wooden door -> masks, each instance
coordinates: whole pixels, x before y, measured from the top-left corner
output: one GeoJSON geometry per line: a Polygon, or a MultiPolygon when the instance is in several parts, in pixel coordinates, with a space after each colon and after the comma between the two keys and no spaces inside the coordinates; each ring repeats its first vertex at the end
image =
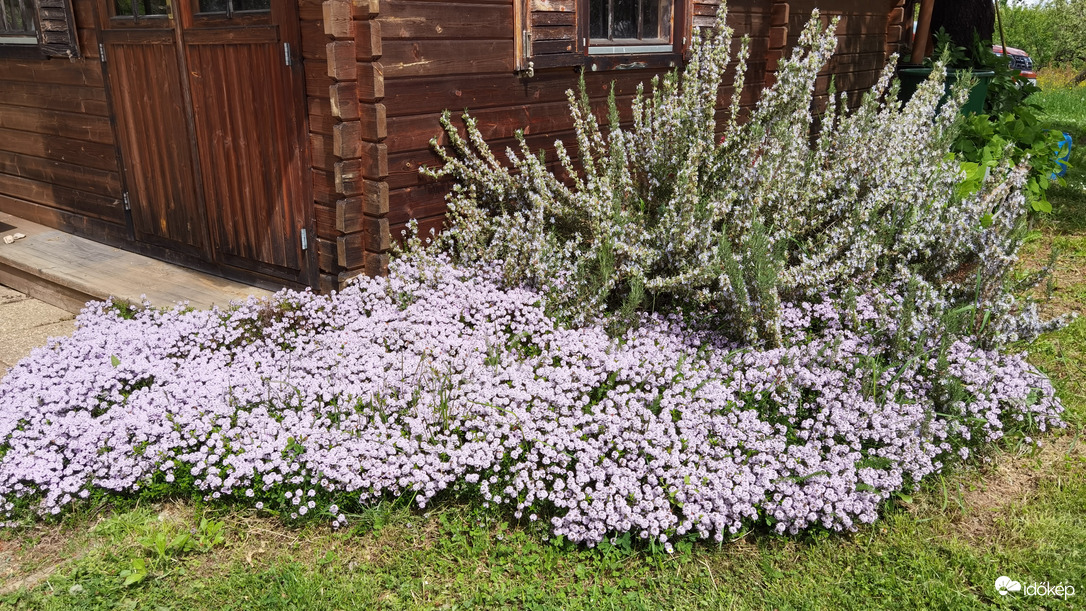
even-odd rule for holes
{"type": "Polygon", "coordinates": [[[299,48],[295,7],[289,0],[172,0],[100,0],[101,26],[108,78],[126,174],[135,238],[191,253],[218,265],[308,285],[314,261],[306,233],[311,231],[307,193],[303,81],[296,61],[299,48]]]}
{"type": "Polygon", "coordinates": [[[291,3],[275,0],[186,0],[183,41],[191,91],[195,131],[205,202],[216,249],[222,263],[280,277],[295,277],[304,283],[308,266],[303,246],[303,232],[307,230],[304,182],[306,169],[302,77],[295,60],[299,49],[296,32],[297,20],[291,3]]]}
{"type": "Polygon", "coordinates": [[[109,90],[126,180],[125,206],[130,209],[136,239],[207,259],[212,257],[194,159],[188,101],[186,96],[185,69],[178,54],[177,33],[166,0],[104,0],[102,27],[100,34],[102,57],[108,73],[109,90]]]}

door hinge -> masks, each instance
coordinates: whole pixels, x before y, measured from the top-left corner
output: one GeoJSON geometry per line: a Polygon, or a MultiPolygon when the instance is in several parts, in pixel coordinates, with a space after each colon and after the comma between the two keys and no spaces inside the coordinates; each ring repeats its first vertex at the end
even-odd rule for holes
{"type": "Polygon", "coordinates": [[[291,46],[289,42],[283,42],[285,65],[289,67],[292,66],[292,61],[291,46]]]}
{"type": "Polygon", "coordinates": [[[304,228],[300,230],[301,242],[301,248],[304,252],[308,247],[307,240],[307,232],[304,228]]]}
{"type": "Polygon", "coordinates": [[[524,56],[528,58],[532,57],[532,35],[530,30],[525,30],[523,33],[523,42],[524,56]]]}
{"type": "Polygon", "coordinates": [[[128,211],[131,210],[129,194],[128,192],[123,192],[123,204],[124,210],[128,211]]]}
{"type": "Polygon", "coordinates": [[[107,58],[105,48],[103,42],[98,44],[100,55],[100,60],[103,64],[107,62],[107,58]]]}

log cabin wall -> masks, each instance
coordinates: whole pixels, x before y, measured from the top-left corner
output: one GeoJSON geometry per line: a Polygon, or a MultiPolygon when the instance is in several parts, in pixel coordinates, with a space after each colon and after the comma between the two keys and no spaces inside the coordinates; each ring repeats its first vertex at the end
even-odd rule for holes
{"type": "Polygon", "coordinates": [[[113,242],[124,241],[128,235],[122,199],[120,165],[111,125],[94,21],[94,8],[91,0],[75,0],[73,8],[79,52],[66,57],[46,57],[39,53],[13,58],[0,49],[0,210],[38,223],[113,242]]]}
{"type": "Polygon", "coordinates": [[[386,113],[383,98],[381,24],[376,19],[380,6],[378,0],[326,0],[320,4],[320,20],[303,26],[315,42],[307,43],[313,67],[307,66],[310,99],[311,147],[313,158],[321,290],[341,288],[348,279],[361,274],[380,275],[387,269],[389,247],[387,174],[386,113]]]}
{"type": "MultiPolygon", "coordinates": [[[[442,226],[448,185],[423,179],[418,167],[439,162],[429,147],[430,138],[444,139],[437,119],[443,110],[470,110],[496,152],[514,143],[514,131],[523,127],[533,148],[551,150],[558,137],[575,153],[565,91],[577,85],[577,70],[567,65],[524,72],[515,27],[515,1],[557,12],[574,4],[569,0],[298,0],[309,139],[310,176],[320,289],[333,290],[357,274],[381,274],[387,266],[390,236],[399,237],[409,219],[418,218],[423,232],[442,226]]],[[[121,164],[104,81],[92,0],[74,0],[72,15],[79,47],[67,57],[0,56],[0,209],[46,225],[165,258],[175,258],[170,252],[150,251],[134,239],[124,208],[121,164]]],[[[838,87],[854,97],[874,81],[882,64],[901,40],[902,0],[804,0],[800,1],[740,0],[730,3],[729,25],[753,39],[742,107],[750,109],[763,85],[772,81],[777,61],[795,44],[798,32],[816,2],[827,15],[841,15],[841,51],[830,68],[838,74],[838,87]]],[[[607,65],[605,60],[582,61],[590,96],[602,115],[612,82],[625,113],[638,84],[669,68],[607,65]]],[[[683,17],[693,27],[711,26],[719,3],[713,0],[695,0],[683,17]]],[[[721,109],[730,95],[730,74],[721,95],[721,109]]],[[[550,48],[560,48],[560,41],[546,41],[550,48]]]]}
{"type": "MultiPolygon", "coordinates": [[[[545,149],[553,161],[553,141],[561,138],[573,155],[576,151],[565,91],[577,86],[578,74],[572,67],[536,69],[531,77],[517,72],[517,47],[514,23],[514,3],[509,0],[478,0],[447,2],[424,0],[384,0],[378,18],[382,34],[388,157],[388,223],[394,239],[399,239],[409,219],[416,218],[423,233],[442,227],[448,185],[420,177],[419,166],[439,163],[429,144],[431,138],[446,142],[437,118],[447,108],[457,117],[466,109],[478,120],[479,127],[494,151],[500,152],[515,144],[514,131],[523,129],[533,150],[545,149]]],[[[739,34],[748,33],[753,37],[744,104],[750,107],[764,80],[770,3],[754,0],[731,1],[728,21],[739,34]]],[[[584,68],[587,89],[601,116],[606,117],[606,99],[613,82],[620,110],[627,114],[638,84],[670,69],[667,65],[649,69],[595,69],[589,61],[584,68]]],[[[717,9],[715,2],[694,2],[691,20],[700,25],[712,24],[717,9]]],[[[547,0],[532,0],[533,5],[569,4],[547,0]]],[[[725,88],[730,87],[731,75],[726,78],[725,88]]]]}
{"type": "MultiPolygon", "coordinates": [[[[416,218],[423,233],[442,227],[448,185],[423,178],[418,173],[420,165],[439,163],[429,146],[431,138],[446,141],[437,119],[445,108],[458,115],[466,108],[477,120],[482,133],[496,153],[515,143],[514,131],[523,128],[533,150],[546,149],[553,160],[553,142],[558,137],[574,152],[572,128],[564,91],[577,85],[577,72],[569,67],[538,69],[531,75],[515,71],[525,63],[517,58],[521,49],[517,36],[515,0],[463,0],[452,2],[425,0],[383,0],[376,21],[380,26],[383,50],[381,61],[387,113],[387,225],[394,239],[399,239],[409,219],[416,218]]],[[[841,48],[826,72],[837,74],[837,87],[856,101],[860,91],[872,85],[901,33],[892,29],[901,21],[900,0],[807,0],[796,2],[742,0],[729,2],[728,20],[738,38],[747,33],[752,39],[743,103],[744,112],[756,103],[757,93],[772,80],[776,64],[797,43],[798,33],[817,3],[826,18],[841,14],[841,48]]],[[[583,63],[587,89],[602,118],[609,89],[613,82],[620,110],[629,111],[629,102],[638,84],[669,68],[661,65],[651,69],[593,69],[591,58],[583,63]]],[[[713,25],[719,1],[696,0],[689,6],[688,23],[697,28],[713,25]]],[[[573,10],[574,2],[565,0],[528,0],[528,10],[573,10]]],[[[719,107],[721,116],[729,98],[733,74],[726,76],[719,107]]],[[[828,77],[819,84],[825,92],[828,77]]]]}
{"type": "Polygon", "coordinates": [[[820,107],[824,108],[830,77],[834,77],[836,90],[854,106],[858,104],[863,94],[873,86],[892,55],[900,50],[904,15],[904,0],[794,0],[786,3],[777,3],[785,8],[778,12],[779,24],[784,26],[784,41],[774,59],[786,56],[798,42],[799,34],[810,18],[811,13],[817,6],[823,23],[827,25],[832,18],[839,18],[837,29],[838,45],[836,53],[824,69],[817,85],[820,107]]]}

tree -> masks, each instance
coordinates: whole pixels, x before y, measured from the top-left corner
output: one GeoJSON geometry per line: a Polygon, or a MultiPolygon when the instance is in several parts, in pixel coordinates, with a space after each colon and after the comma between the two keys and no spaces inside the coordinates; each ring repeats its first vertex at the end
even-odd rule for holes
{"type": "Polygon", "coordinates": [[[1038,67],[1056,65],[1073,66],[1082,71],[1078,76],[1079,81],[1086,79],[1086,0],[1047,0],[1036,6],[1026,5],[1020,0],[1001,0],[1001,8],[1008,45],[1024,48],[1030,53],[1038,67]]]}

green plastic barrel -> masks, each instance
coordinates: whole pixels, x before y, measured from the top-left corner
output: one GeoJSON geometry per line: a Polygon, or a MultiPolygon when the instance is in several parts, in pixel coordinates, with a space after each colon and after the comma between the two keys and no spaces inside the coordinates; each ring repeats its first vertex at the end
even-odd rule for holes
{"type": "MultiPolygon", "coordinates": [[[[961,111],[965,115],[982,113],[984,109],[984,104],[987,94],[988,86],[994,75],[994,71],[975,71],[971,73],[976,79],[976,83],[970,92],[969,96],[961,111]]],[[[902,68],[898,70],[898,77],[901,83],[899,98],[903,101],[908,101],[919,87],[920,83],[928,79],[933,68],[919,67],[913,68],[902,68]]],[[[951,89],[958,79],[958,72],[948,72],[945,85],[946,93],[940,102],[939,107],[948,99],[951,89]]]]}

